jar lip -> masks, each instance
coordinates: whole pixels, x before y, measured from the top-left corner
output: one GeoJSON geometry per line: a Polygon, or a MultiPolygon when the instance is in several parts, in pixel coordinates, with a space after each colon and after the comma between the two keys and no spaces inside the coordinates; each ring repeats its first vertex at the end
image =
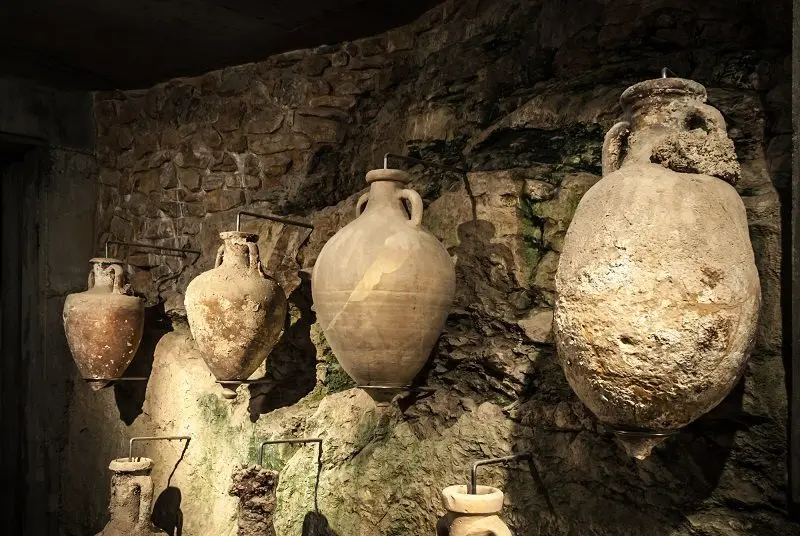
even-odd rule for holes
{"type": "Polygon", "coordinates": [[[407,184],[412,181],[410,174],[404,170],[396,169],[381,168],[379,169],[373,169],[366,174],[366,182],[369,184],[379,181],[389,181],[398,182],[403,184],[407,184]]]}
{"type": "Polygon", "coordinates": [[[466,485],[453,485],[442,490],[442,496],[444,501],[444,505],[447,510],[458,513],[475,514],[490,514],[500,512],[503,506],[504,494],[500,489],[491,486],[477,485],[476,494],[469,493],[466,485]]]}
{"type": "Polygon", "coordinates": [[[94,257],[89,260],[89,263],[94,264],[121,264],[124,262],[121,260],[116,258],[106,257],[94,257]]]}
{"type": "Polygon", "coordinates": [[[117,473],[131,473],[145,471],[152,469],[154,464],[152,459],[143,457],[136,457],[132,459],[126,458],[120,458],[112,460],[109,465],[110,470],[117,473]]]}
{"type": "Polygon", "coordinates": [[[219,235],[222,240],[239,239],[244,242],[258,242],[259,235],[254,233],[250,233],[239,231],[222,231],[219,235]]]}
{"type": "Polygon", "coordinates": [[[707,98],[706,88],[701,84],[692,80],[673,77],[667,77],[642,81],[627,88],[622,94],[620,98],[620,103],[624,109],[630,107],[635,103],[643,99],[658,96],[686,96],[695,98],[701,102],[705,102],[707,98]]]}

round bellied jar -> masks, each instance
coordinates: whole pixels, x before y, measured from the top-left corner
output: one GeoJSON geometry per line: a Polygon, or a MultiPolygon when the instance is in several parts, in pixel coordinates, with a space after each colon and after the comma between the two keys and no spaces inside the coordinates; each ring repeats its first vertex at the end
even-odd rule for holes
{"type": "Polygon", "coordinates": [[[224,243],[218,251],[214,268],[201,274],[190,282],[186,289],[185,304],[191,332],[208,367],[224,388],[223,395],[227,398],[236,398],[235,388],[243,381],[247,380],[266,359],[278,340],[283,329],[287,310],[287,300],[279,284],[263,272],[257,244],[258,235],[235,231],[219,233],[224,243]]]}
{"type": "Polygon", "coordinates": [[[316,261],[312,276],[312,292],[317,319],[337,359],[345,371],[378,402],[383,404],[407,387],[425,364],[446,320],[455,293],[455,274],[453,262],[442,244],[421,226],[423,204],[418,192],[403,187],[411,180],[407,172],[394,169],[377,169],[369,172],[366,177],[371,189],[358,200],[356,218],[338,232],[325,244],[316,261]],[[405,210],[404,201],[409,202],[410,214],[405,210]]]}
{"type": "Polygon", "coordinates": [[[754,339],[760,304],[760,287],[743,202],[732,185],[741,173],[732,141],[727,137],[725,121],[719,111],[706,104],[705,87],[693,81],[676,78],[663,78],[639,83],[626,90],[620,99],[626,117],[606,134],[603,152],[603,177],[582,197],[566,235],[556,277],[555,331],[558,354],[570,385],[587,407],[601,420],[619,432],[620,440],[631,455],[644,459],[654,445],[719,404],[741,377],[754,339]]]}
{"type": "Polygon", "coordinates": [[[96,390],[106,386],[110,381],[121,377],[133,359],[141,341],[144,325],[144,302],[141,298],[128,294],[129,290],[124,280],[122,261],[111,258],[94,258],[89,261],[93,266],[88,279],[88,290],[68,295],[63,308],[63,322],[68,345],[81,375],[96,390]]]}

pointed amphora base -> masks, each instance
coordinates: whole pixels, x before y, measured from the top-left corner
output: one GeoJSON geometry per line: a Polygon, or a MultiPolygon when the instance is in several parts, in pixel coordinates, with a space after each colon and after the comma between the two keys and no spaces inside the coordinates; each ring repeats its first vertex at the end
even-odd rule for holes
{"type": "Polygon", "coordinates": [[[243,382],[235,381],[218,381],[218,382],[222,388],[222,395],[225,399],[230,400],[236,399],[237,395],[237,389],[241,384],[243,382]]]}
{"type": "Polygon", "coordinates": [[[408,386],[402,386],[398,387],[394,386],[366,386],[362,385],[358,386],[367,393],[375,402],[378,407],[385,407],[389,405],[395,397],[409,390],[408,386]]]}
{"type": "Polygon", "coordinates": [[[85,380],[92,390],[96,392],[110,385],[112,381],[87,378],[85,380]]]}
{"type": "Polygon", "coordinates": [[[648,431],[613,430],[617,440],[625,450],[628,455],[639,460],[644,460],[649,456],[654,448],[662,443],[668,438],[676,434],[677,431],[656,432],[648,431]]]}

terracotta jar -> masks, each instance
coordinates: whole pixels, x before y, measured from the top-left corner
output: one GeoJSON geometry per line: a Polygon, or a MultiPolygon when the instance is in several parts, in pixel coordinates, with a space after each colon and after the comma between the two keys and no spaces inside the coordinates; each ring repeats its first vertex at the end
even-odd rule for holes
{"type": "Polygon", "coordinates": [[[566,235],[556,278],[555,334],[559,356],[569,384],[588,408],[601,420],[617,430],[629,454],[644,459],[664,437],[700,417],[721,402],[741,377],[754,339],[760,304],[760,286],[749,236],[745,208],[733,185],[740,172],[732,142],[728,137],[721,112],[706,104],[706,88],[690,80],[666,77],[639,83],[627,89],[620,98],[626,119],[609,130],[603,148],[603,178],[582,197],[566,235]]]}
{"type": "Polygon", "coordinates": [[[418,192],[403,188],[411,179],[407,172],[394,169],[377,169],[369,172],[366,177],[371,189],[358,200],[356,219],[340,230],[325,244],[315,264],[312,276],[312,292],[317,319],[334,353],[344,370],[379,403],[384,404],[409,384],[425,364],[446,320],[455,290],[455,274],[453,262],[442,244],[421,226],[423,204],[418,192]],[[410,206],[410,218],[403,204],[404,199],[410,206]]]}
{"type": "Polygon", "coordinates": [[[224,388],[223,395],[227,398],[236,398],[235,388],[243,381],[247,380],[266,359],[280,337],[284,325],[287,309],[286,297],[279,284],[263,272],[257,244],[258,235],[235,231],[219,233],[224,243],[219,249],[214,269],[204,272],[190,282],[185,293],[185,305],[191,332],[209,369],[224,388]]]}
{"type": "Polygon", "coordinates": [[[503,506],[504,495],[502,491],[493,487],[478,485],[476,494],[468,494],[466,485],[446,487],[442,492],[444,506],[448,512],[446,516],[440,520],[437,526],[437,536],[513,536],[512,532],[499,516],[503,506]]]}
{"type": "Polygon", "coordinates": [[[108,468],[112,471],[111,490],[111,496],[108,510],[110,515],[110,520],[97,536],[149,536],[155,534],[168,534],[153,525],[151,521],[151,509],[153,502],[154,486],[150,475],[153,467],[153,461],[147,458],[125,458],[113,460],[108,468]]]}
{"type": "Polygon", "coordinates": [[[109,380],[120,378],[134,357],[142,338],[144,323],[144,301],[139,297],[128,295],[120,260],[109,258],[94,258],[90,260],[92,267],[88,280],[88,291],[67,295],[63,310],[63,322],[68,345],[82,377],[89,382],[93,389],[97,390],[107,385],[109,380]]]}

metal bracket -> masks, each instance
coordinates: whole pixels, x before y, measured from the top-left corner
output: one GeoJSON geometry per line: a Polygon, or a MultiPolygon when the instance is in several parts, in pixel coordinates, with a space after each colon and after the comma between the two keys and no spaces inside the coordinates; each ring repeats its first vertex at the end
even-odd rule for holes
{"type": "Polygon", "coordinates": [[[473,494],[477,494],[477,469],[482,466],[498,464],[505,464],[512,461],[523,460],[527,460],[529,464],[533,463],[532,453],[524,453],[510,456],[480,460],[475,462],[472,467],[470,485],[467,493],[473,494]]]}
{"type": "Polygon", "coordinates": [[[317,451],[317,473],[315,481],[314,496],[314,504],[315,512],[319,512],[318,505],[318,494],[319,484],[322,468],[322,438],[301,438],[297,439],[284,439],[266,440],[261,443],[259,449],[259,465],[263,467],[263,459],[264,449],[266,445],[279,444],[299,444],[316,443],[318,448],[317,451]]]}
{"type": "Polygon", "coordinates": [[[612,427],[612,434],[618,437],[627,438],[665,438],[678,434],[679,430],[676,430],[661,432],[641,430],[635,430],[613,429],[612,427]]]}
{"type": "Polygon", "coordinates": [[[224,386],[228,384],[234,384],[238,386],[240,384],[248,385],[269,383],[273,382],[272,378],[262,377],[264,378],[249,379],[245,379],[241,380],[237,379],[233,380],[215,380],[215,383],[219,384],[224,386]]]}
{"type": "Polygon", "coordinates": [[[241,222],[241,216],[245,215],[256,218],[269,220],[281,223],[310,229],[314,229],[313,225],[299,220],[295,220],[267,214],[261,214],[248,211],[238,211],[236,219],[236,225],[235,230],[240,232],[241,222]]]}
{"type": "Polygon", "coordinates": [[[164,441],[183,440],[187,441],[187,445],[190,440],[191,440],[191,436],[143,436],[139,437],[134,437],[130,439],[129,444],[129,453],[128,457],[129,461],[133,461],[133,448],[134,442],[151,441],[164,441]]]}
{"type": "Polygon", "coordinates": [[[145,381],[149,379],[148,377],[137,377],[129,376],[131,377],[107,378],[83,378],[84,381],[89,382],[109,382],[132,381],[145,381]]]}
{"type": "Polygon", "coordinates": [[[110,244],[133,246],[143,248],[155,249],[164,251],[177,252],[184,254],[190,253],[198,255],[201,255],[201,251],[197,250],[180,248],[167,247],[141,243],[113,240],[107,240],[105,243],[105,257],[109,258],[109,246],[110,244]]]}
{"type": "Polygon", "coordinates": [[[435,162],[424,160],[409,156],[392,153],[385,153],[383,164],[384,169],[388,169],[388,163],[389,157],[427,166],[428,167],[436,168],[462,174],[466,174],[468,170],[444,165],[435,162]]]}

